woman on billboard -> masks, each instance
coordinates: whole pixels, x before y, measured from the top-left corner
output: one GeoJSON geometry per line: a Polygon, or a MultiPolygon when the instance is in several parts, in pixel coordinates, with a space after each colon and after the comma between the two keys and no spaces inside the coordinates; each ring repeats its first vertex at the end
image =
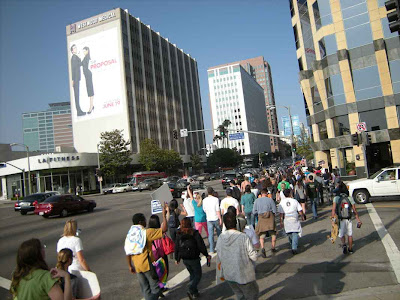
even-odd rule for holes
{"type": "Polygon", "coordinates": [[[92,77],[92,73],[89,69],[90,54],[90,50],[88,46],[83,48],[84,57],[82,61],[83,73],[85,77],[87,93],[90,100],[90,108],[88,112],[86,113],[90,114],[94,109],[93,100],[94,94],[92,77]]]}

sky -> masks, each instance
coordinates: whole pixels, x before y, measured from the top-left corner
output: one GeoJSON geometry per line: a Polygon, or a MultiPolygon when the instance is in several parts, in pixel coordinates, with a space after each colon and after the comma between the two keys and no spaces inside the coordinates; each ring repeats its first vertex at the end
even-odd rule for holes
{"type": "MultiPolygon", "coordinates": [[[[291,106],[293,115],[299,115],[301,121],[305,123],[305,111],[298,78],[298,67],[288,0],[282,0],[154,0],[128,1],[78,0],[0,0],[0,143],[23,143],[22,122],[22,113],[47,110],[48,103],[69,101],[66,31],[66,26],[117,7],[128,10],[133,15],[189,54],[197,59],[205,129],[211,129],[211,117],[208,94],[207,68],[222,64],[259,56],[263,56],[271,67],[276,104],[291,106]]],[[[278,108],[279,129],[282,130],[281,117],[287,114],[285,108],[278,108]]],[[[211,133],[206,133],[206,142],[211,144],[212,138],[211,133]]]]}

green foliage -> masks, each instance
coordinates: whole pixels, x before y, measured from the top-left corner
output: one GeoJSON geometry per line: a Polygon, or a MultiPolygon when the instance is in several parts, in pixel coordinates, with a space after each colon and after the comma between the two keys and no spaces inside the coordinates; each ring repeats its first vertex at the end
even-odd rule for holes
{"type": "Polygon", "coordinates": [[[243,159],[241,155],[236,151],[228,148],[222,148],[216,150],[209,156],[208,160],[208,164],[210,168],[227,167],[236,167],[238,166],[242,163],[243,159]]]}
{"type": "Polygon", "coordinates": [[[153,170],[166,172],[168,174],[175,174],[181,167],[183,162],[178,152],[174,150],[170,150],[160,149],[154,140],[150,139],[146,139],[141,142],[140,149],[139,162],[145,167],[147,171],[153,170]]]}
{"type": "Polygon", "coordinates": [[[228,135],[228,131],[227,127],[231,124],[231,121],[227,119],[225,119],[222,123],[222,124],[217,127],[217,131],[219,134],[220,135],[215,135],[214,140],[222,140],[222,146],[224,147],[225,143],[227,148],[228,135]]]}
{"type": "Polygon", "coordinates": [[[190,160],[191,158],[191,161],[192,167],[194,171],[198,171],[198,170],[202,169],[203,164],[202,161],[201,156],[200,156],[196,154],[192,154],[190,160]]]}
{"type": "Polygon", "coordinates": [[[311,138],[307,137],[306,133],[304,129],[305,128],[301,128],[301,134],[296,140],[296,153],[301,156],[306,158],[309,161],[313,159],[314,159],[314,153],[311,147],[311,138]]]}
{"type": "Polygon", "coordinates": [[[124,174],[131,163],[131,152],[128,147],[130,144],[130,142],[124,140],[122,133],[123,130],[116,130],[101,133],[101,140],[99,144],[100,160],[101,170],[105,177],[112,177],[113,179],[117,176],[124,174]]]}

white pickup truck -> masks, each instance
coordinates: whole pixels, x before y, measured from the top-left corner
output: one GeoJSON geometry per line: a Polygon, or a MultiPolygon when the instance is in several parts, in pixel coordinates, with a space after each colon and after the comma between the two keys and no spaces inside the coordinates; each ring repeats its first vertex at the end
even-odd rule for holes
{"type": "Polygon", "coordinates": [[[352,195],[355,201],[359,204],[364,204],[368,202],[370,197],[385,197],[389,196],[397,198],[400,200],[400,166],[395,167],[387,167],[380,170],[366,179],[361,179],[352,181],[348,183],[348,187],[350,195],[352,195]]]}

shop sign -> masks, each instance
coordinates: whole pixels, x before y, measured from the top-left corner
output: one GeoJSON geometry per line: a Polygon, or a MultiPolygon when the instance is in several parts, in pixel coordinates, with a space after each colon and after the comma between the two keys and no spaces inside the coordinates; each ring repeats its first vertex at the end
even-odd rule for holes
{"type": "Polygon", "coordinates": [[[79,160],[80,158],[77,154],[76,156],[72,156],[56,157],[50,157],[38,159],[38,163],[45,163],[56,162],[73,161],[79,160]]]}

